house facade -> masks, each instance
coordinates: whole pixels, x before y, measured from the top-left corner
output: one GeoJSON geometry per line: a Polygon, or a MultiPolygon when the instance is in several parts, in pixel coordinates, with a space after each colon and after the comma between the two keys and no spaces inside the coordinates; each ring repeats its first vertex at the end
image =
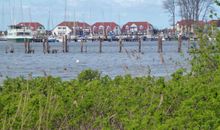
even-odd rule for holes
{"type": "Polygon", "coordinates": [[[203,21],[186,20],[180,20],[182,21],[178,21],[176,25],[176,32],[179,34],[186,35],[188,33],[194,33],[195,29],[195,28],[200,27],[206,26],[204,25],[207,24],[203,21]]]}
{"type": "Polygon", "coordinates": [[[153,27],[150,23],[146,22],[130,22],[126,23],[124,26],[123,24],[122,30],[122,34],[127,35],[149,35],[147,36],[153,35],[153,27]]]}
{"type": "Polygon", "coordinates": [[[52,30],[52,34],[56,36],[62,36],[66,35],[71,36],[78,36],[89,35],[91,31],[91,26],[88,24],[84,22],[69,22],[65,21],[59,24],[52,30]]]}
{"type": "Polygon", "coordinates": [[[106,36],[115,35],[119,35],[121,33],[120,26],[114,22],[95,22],[97,23],[93,24],[91,28],[92,28],[92,35],[95,36],[106,36]]]}
{"type": "Polygon", "coordinates": [[[24,26],[31,29],[33,37],[34,36],[39,36],[47,34],[46,33],[45,27],[41,24],[37,22],[22,22],[16,25],[19,26],[24,26]]]}

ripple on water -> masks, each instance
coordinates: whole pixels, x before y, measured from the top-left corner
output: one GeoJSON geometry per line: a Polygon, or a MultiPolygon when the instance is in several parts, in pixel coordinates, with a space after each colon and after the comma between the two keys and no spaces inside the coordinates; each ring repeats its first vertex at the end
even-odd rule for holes
{"type": "Polygon", "coordinates": [[[55,54],[42,54],[42,44],[38,43],[32,43],[32,47],[35,51],[35,54],[24,54],[23,44],[17,43],[0,42],[0,75],[0,81],[4,80],[6,76],[12,77],[23,76],[27,77],[28,74],[33,73],[33,76],[44,76],[45,71],[48,75],[52,75],[57,77],[61,77],[66,80],[75,78],[81,71],[88,68],[95,69],[101,71],[103,75],[109,75],[113,77],[117,75],[121,75],[130,74],[134,76],[142,76],[147,75],[150,67],[152,76],[165,76],[169,75],[179,68],[183,66],[190,69],[187,58],[190,59],[187,53],[187,45],[183,43],[183,56],[177,53],[177,42],[165,42],[164,45],[164,54],[163,54],[165,62],[164,64],[160,64],[160,56],[157,52],[157,42],[148,42],[143,42],[142,49],[143,54],[137,54],[135,50],[138,50],[137,43],[124,43],[123,53],[119,53],[118,43],[114,42],[105,42],[103,45],[103,54],[98,53],[99,47],[99,43],[93,42],[94,43],[88,42],[87,46],[88,53],[80,53],[80,43],[69,43],[70,47],[70,53],[61,53],[61,43],[50,43],[51,47],[59,49],[59,53],[55,54]],[[6,45],[12,45],[15,49],[15,54],[5,54],[4,47],[5,49],[6,45]]]}

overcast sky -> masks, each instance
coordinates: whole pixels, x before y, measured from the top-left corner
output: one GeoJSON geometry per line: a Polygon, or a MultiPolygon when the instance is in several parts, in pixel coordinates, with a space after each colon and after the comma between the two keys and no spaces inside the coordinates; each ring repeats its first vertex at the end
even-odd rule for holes
{"type": "MultiPolygon", "coordinates": [[[[71,21],[84,21],[92,24],[97,21],[103,22],[104,21],[114,21],[120,25],[122,25],[129,21],[147,21],[151,23],[154,27],[159,28],[170,27],[170,19],[169,15],[163,10],[162,5],[162,0],[67,0],[67,11],[66,20],[71,21]]],[[[8,25],[22,21],[37,21],[43,24],[47,28],[52,28],[61,22],[65,20],[65,0],[0,0],[0,6],[1,6],[0,10],[1,14],[0,29],[6,29],[8,25]]]]}

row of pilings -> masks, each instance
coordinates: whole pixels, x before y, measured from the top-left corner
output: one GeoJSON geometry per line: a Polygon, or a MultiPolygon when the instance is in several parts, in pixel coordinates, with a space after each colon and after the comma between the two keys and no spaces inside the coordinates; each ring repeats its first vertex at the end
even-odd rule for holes
{"type": "MultiPolygon", "coordinates": [[[[51,54],[58,53],[58,49],[51,49],[51,46],[49,44],[48,37],[44,37],[42,41],[43,41],[43,53],[46,54],[53,53],[51,54]]],[[[28,54],[34,53],[35,52],[34,48],[33,50],[31,44],[32,42],[30,40],[26,39],[25,38],[24,43],[25,53],[28,54]]],[[[69,52],[68,39],[66,34],[64,37],[63,35],[62,46],[62,51],[63,53],[67,53],[69,52]]],[[[158,47],[157,51],[158,53],[162,53],[163,51],[163,40],[161,36],[159,36],[158,39],[158,47]]],[[[85,45],[86,41],[87,40],[81,40],[80,43],[80,52],[82,53],[87,52],[87,45],[85,45]]],[[[103,44],[104,40],[101,38],[99,38],[99,53],[102,53],[103,51],[103,44]]],[[[179,36],[178,41],[178,50],[176,50],[180,53],[182,50],[181,51],[182,45],[182,38],[183,37],[179,36]]],[[[123,47],[123,40],[120,38],[118,41],[119,49],[119,53],[122,53],[123,47]]],[[[141,53],[142,51],[142,41],[140,37],[138,40],[138,52],[141,53]]],[[[5,49],[5,53],[13,53],[15,52],[13,47],[8,47],[8,45],[5,49]]]]}

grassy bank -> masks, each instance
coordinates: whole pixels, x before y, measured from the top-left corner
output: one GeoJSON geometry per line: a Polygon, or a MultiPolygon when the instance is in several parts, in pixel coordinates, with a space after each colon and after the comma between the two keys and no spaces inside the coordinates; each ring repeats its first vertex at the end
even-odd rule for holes
{"type": "Polygon", "coordinates": [[[163,78],[155,79],[150,77],[132,78],[131,76],[119,77],[112,79],[107,76],[101,78],[99,72],[88,70],[83,72],[74,80],[65,82],[58,78],[46,77],[27,80],[20,78],[6,80],[1,88],[0,98],[0,123],[1,129],[213,129],[220,128],[220,68],[214,72],[202,74],[196,77],[189,75],[183,77],[181,71],[174,74],[172,80],[165,82],[163,78]]]}

